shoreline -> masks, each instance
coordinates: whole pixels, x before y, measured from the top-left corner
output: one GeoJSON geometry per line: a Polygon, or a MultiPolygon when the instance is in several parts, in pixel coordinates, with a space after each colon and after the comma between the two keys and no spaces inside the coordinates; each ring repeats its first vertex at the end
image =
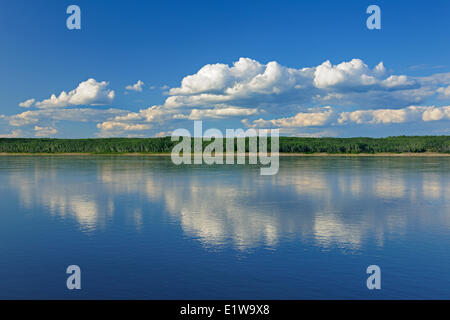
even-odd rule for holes
{"type": "MultiPolygon", "coordinates": [[[[323,153],[279,153],[279,157],[450,157],[450,153],[445,153],[425,152],[423,153],[363,153],[349,154],[341,153],[337,154],[323,153]]],[[[172,153],[0,153],[0,156],[137,156],[160,157],[170,157],[172,153]]],[[[245,156],[250,156],[247,152],[245,156]]],[[[226,153],[223,154],[225,157],[226,153]]]]}

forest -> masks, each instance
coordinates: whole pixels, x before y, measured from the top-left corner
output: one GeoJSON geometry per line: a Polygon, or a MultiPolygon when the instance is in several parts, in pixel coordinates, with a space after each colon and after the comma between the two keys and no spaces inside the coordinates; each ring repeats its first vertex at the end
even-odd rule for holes
{"type": "MultiPolygon", "coordinates": [[[[450,153],[450,136],[396,136],[398,137],[375,138],[319,138],[279,137],[279,153],[318,153],[341,154],[376,153],[423,153],[427,152],[440,153],[450,153]]],[[[180,142],[172,142],[170,136],[161,138],[113,138],[79,139],[53,139],[15,138],[0,138],[0,153],[87,153],[100,154],[133,153],[170,153],[173,147],[180,142]]],[[[203,141],[204,147],[212,142],[203,141]]],[[[270,137],[267,145],[270,152],[270,137]]],[[[248,137],[246,143],[246,151],[248,151],[248,137]]]]}

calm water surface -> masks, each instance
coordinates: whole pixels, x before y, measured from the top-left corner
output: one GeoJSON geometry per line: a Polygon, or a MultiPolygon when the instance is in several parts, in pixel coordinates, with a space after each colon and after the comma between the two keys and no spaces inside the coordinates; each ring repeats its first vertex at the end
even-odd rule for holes
{"type": "Polygon", "coordinates": [[[281,159],[279,175],[262,177],[257,166],[201,166],[179,167],[172,165],[169,158],[143,157],[54,157],[50,156],[28,157],[0,157],[0,298],[51,298],[74,299],[80,298],[199,299],[319,299],[450,298],[450,158],[410,158],[294,157],[281,159]],[[82,268],[82,290],[75,292],[66,290],[66,266],[77,264],[82,268]],[[373,264],[380,265],[382,272],[382,290],[370,292],[366,287],[366,267],[373,264]]]}

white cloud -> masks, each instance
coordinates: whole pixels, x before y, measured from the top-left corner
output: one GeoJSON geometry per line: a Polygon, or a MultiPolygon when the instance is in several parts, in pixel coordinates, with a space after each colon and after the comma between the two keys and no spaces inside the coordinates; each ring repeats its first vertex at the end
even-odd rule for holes
{"type": "Polygon", "coordinates": [[[19,103],[19,106],[24,108],[28,108],[32,106],[35,102],[35,101],[34,97],[33,99],[29,99],[23,102],[19,103]]]}
{"type": "Polygon", "coordinates": [[[333,66],[329,60],[316,67],[314,75],[314,85],[319,88],[325,88],[335,86],[342,84],[351,85],[361,85],[366,86],[375,84],[377,80],[370,69],[359,59],[354,59],[349,62],[343,62],[339,65],[333,66]]]}
{"type": "Polygon", "coordinates": [[[38,111],[27,111],[16,115],[14,115],[8,118],[9,120],[9,124],[12,126],[22,126],[37,123],[39,120],[37,116],[38,111]]]}
{"type": "Polygon", "coordinates": [[[316,68],[314,78],[314,85],[318,88],[324,89],[329,88],[338,87],[342,89],[347,89],[360,90],[364,88],[367,90],[372,89],[380,90],[384,88],[387,89],[406,89],[415,87],[417,82],[404,75],[392,75],[385,78],[386,74],[386,69],[381,61],[372,71],[361,59],[354,59],[349,62],[343,62],[334,66],[328,60],[316,68]]]}
{"type": "Polygon", "coordinates": [[[164,137],[171,136],[172,132],[173,131],[162,131],[157,133],[153,136],[156,137],[164,137]]]}
{"type": "Polygon", "coordinates": [[[434,121],[446,119],[450,119],[450,106],[443,107],[427,106],[410,106],[410,107],[399,109],[389,109],[367,110],[359,110],[351,112],[342,112],[339,117],[338,122],[340,124],[352,123],[361,124],[385,124],[400,123],[413,122],[422,120],[427,122],[430,121],[434,121]]]}
{"type": "Polygon", "coordinates": [[[227,65],[218,63],[213,65],[209,64],[204,66],[195,75],[186,76],[182,81],[181,88],[172,88],[169,93],[172,95],[188,95],[211,92],[222,92],[228,88],[232,88],[233,84],[247,82],[264,71],[264,66],[254,60],[247,58],[240,58],[239,61],[235,62],[231,68],[227,65]]]}
{"type": "Polygon", "coordinates": [[[147,130],[151,128],[151,126],[150,125],[140,124],[129,124],[121,122],[111,121],[107,121],[102,123],[97,124],[97,128],[98,128],[102,130],[106,130],[111,131],[109,130],[138,131],[147,130]]]}
{"type": "MultiPolygon", "coordinates": [[[[349,123],[364,124],[384,124],[444,120],[448,120],[448,107],[419,107],[438,94],[443,99],[450,98],[450,73],[435,74],[427,77],[414,77],[390,74],[382,62],[371,68],[358,58],[333,65],[329,60],[311,67],[290,68],[273,61],[264,64],[250,58],[241,58],[230,65],[221,63],[205,65],[197,72],[182,79],[179,87],[152,87],[167,90],[168,96],[162,104],[137,111],[131,111],[115,109],[101,110],[89,108],[72,108],[79,105],[89,106],[112,103],[115,92],[109,88],[109,83],[89,79],[68,93],[64,91],[41,102],[30,99],[21,103],[21,107],[35,107],[40,108],[5,117],[10,126],[34,126],[51,129],[57,121],[74,121],[95,122],[100,135],[125,134],[135,131],[155,130],[154,132],[170,130],[178,122],[189,120],[209,119],[248,118],[243,121],[245,125],[278,127],[292,134],[298,134],[301,127],[304,134],[315,134],[316,127],[331,126],[342,132],[343,124],[349,123]],[[265,115],[259,119],[255,117],[259,114],[265,115]]],[[[127,90],[142,91],[145,83],[139,79],[135,84],[126,86],[127,90]]]]}
{"type": "Polygon", "coordinates": [[[123,115],[127,114],[129,111],[111,108],[106,110],[89,108],[73,108],[69,109],[43,109],[26,111],[6,118],[9,120],[9,125],[17,127],[33,124],[37,124],[38,122],[42,122],[54,120],[59,121],[76,121],[80,122],[97,121],[104,121],[114,116],[123,115]]]}
{"type": "Polygon", "coordinates": [[[258,113],[258,109],[254,108],[247,108],[227,107],[222,108],[210,109],[193,109],[187,118],[190,120],[199,120],[207,118],[222,118],[226,117],[245,116],[253,115],[258,113]]]}
{"type": "Polygon", "coordinates": [[[381,124],[398,123],[402,123],[414,120],[419,119],[421,114],[422,108],[420,107],[411,106],[411,107],[395,110],[397,109],[389,109],[367,110],[359,110],[351,112],[345,112],[341,113],[337,123],[344,124],[348,122],[353,122],[359,124],[369,123],[370,124],[381,124]]]}
{"type": "Polygon", "coordinates": [[[242,121],[246,126],[251,127],[265,127],[272,126],[285,128],[294,127],[300,127],[323,126],[329,122],[333,114],[332,108],[326,108],[326,110],[321,112],[309,112],[307,113],[301,112],[292,117],[283,118],[267,120],[262,119],[254,120],[251,124],[245,119],[242,121]]]}
{"type": "Polygon", "coordinates": [[[57,129],[50,127],[45,127],[35,126],[34,129],[36,138],[37,137],[48,137],[57,134],[57,129]]]}
{"type": "Polygon", "coordinates": [[[18,129],[20,130],[13,130],[11,133],[7,134],[0,134],[0,138],[16,138],[21,137],[23,133],[22,130],[18,129]]]}
{"type": "Polygon", "coordinates": [[[169,116],[171,112],[169,111],[163,110],[165,109],[159,106],[154,106],[143,110],[140,110],[139,114],[142,119],[147,122],[157,122],[161,121],[165,119],[169,116]]]}
{"type": "Polygon", "coordinates": [[[115,92],[107,88],[109,83],[105,81],[101,82],[97,82],[96,80],[91,78],[86,81],[79,84],[77,88],[67,93],[63,91],[57,96],[54,94],[48,99],[35,103],[36,107],[44,109],[49,108],[60,108],[69,106],[90,105],[101,105],[110,104],[114,100],[115,92]]]}
{"type": "Polygon", "coordinates": [[[162,106],[155,106],[135,112],[129,112],[128,114],[116,116],[112,121],[108,121],[98,124],[97,127],[102,130],[110,130],[119,129],[127,131],[134,130],[138,124],[142,124],[142,130],[150,129],[149,123],[161,125],[167,125],[167,122],[171,120],[181,119],[198,120],[210,118],[215,119],[221,119],[231,117],[255,115],[259,110],[255,108],[242,108],[224,105],[220,105],[213,109],[191,109],[190,113],[182,113],[175,109],[166,108],[162,106]]]}
{"type": "Polygon", "coordinates": [[[404,75],[396,76],[398,75],[394,75],[390,76],[381,82],[381,85],[387,88],[411,88],[416,85],[416,82],[413,80],[404,75]]]}
{"type": "Polygon", "coordinates": [[[142,117],[139,113],[133,112],[129,113],[128,113],[122,116],[117,116],[113,119],[116,121],[128,121],[141,120],[142,118],[142,117]]]}
{"type": "Polygon", "coordinates": [[[422,116],[422,119],[427,122],[430,121],[436,121],[443,120],[445,119],[450,120],[450,106],[437,107],[431,106],[433,107],[428,107],[424,112],[422,116]]]}
{"type": "MultiPolygon", "coordinates": [[[[124,126],[151,123],[155,127],[166,125],[174,120],[196,120],[210,118],[224,119],[237,116],[246,117],[262,113],[275,115],[282,114],[288,116],[271,119],[245,120],[247,126],[271,126],[285,128],[313,127],[349,123],[399,123],[420,120],[425,110],[414,106],[423,103],[426,99],[435,95],[439,85],[450,83],[450,75],[444,74],[421,78],[390,74],[381,62],[371,69],[359,58],[333,65],[329,60],[315,67],[293,68],[285,67],[274,61],[264,64],[250,58],[242,58],[230,65],[220,63],[204,65],[197,73],[183,77],[180,87],[170,88],[165,103],[115,118],[114,121],[124,123],[124,126]],[[340,113],[338,109],[358,106],[359,110],[340,113]],[[314,111],[325,105],[333,105],[333,109],[314,111]]],[[[435,113],[434,117],[441,116],[435,113]]]]}
{"type": "Polygon", "coordinates": [[[163,105],[168,108],[174,108],[193,107],[198,108],[215,106],[217,104],[231,103],[240,107],[252,108],[271,103],[277,106],[283,105],[285,101],[298,103],[305,100],[304,93],[312,88],[313,68],[294,69],[284,67],[274,61],[264,65],[254,60],[247,58],[240,58],[239,61],[233,63],[231,67],[224,64],[207,65],[200,69],[198,73],[186,77],[182,80],[181,87],[169,89],[169,96],[163,105]]]}
{"type": "Polygon", "coordinates": [[[126,86],[126,88],[124,89],[132,91],[142,92],[143,88],[142,87],[144,86],[144,82],[140,80],[138,80],[136,84],[126,86]]]}
{"type": "Polygon", "coordinates": [[[439,93],[441,98],[450,98],[450,84],[448,87],[444,87],[438,88],[437,92],[439,93]]]}
{"type": "Polygon", "coordinates": [[[283,66],[275,61],[264,64],[248,58],[241,58],[230,66],[225,64],[210,64],[203,67],[195,74],[184,77],[180,87],[170,89],[168,97],[163,106],[169,108],[201,108],[206,106],[210,107],[219,104],[231,104],[241,107],[275,111],[290,110],[300,107],[306,108],[316,103],[347,105],[358,105],[364,108],[388,104],[397,107],[420,103],[435,92],[431,89],[426,89],[432,86],[429,82],[425,89],[418,80],[404,75],[389,75],[382,61],[371,70],[360,58],[334,65],[327,61],[315,67],[308,67],[296,69],[283,66]]]}
{"type": "MultiPolygon", "coordinates": [[[[96,127],[105,133],[101,133],[102,136],[109,135],[113,133],[118,135],[127,131],[141,131],[151,129],[154,124],[163,125],[167,125],[167,120],[175,119],[177,115],[174,110],[165,110],[160,106],[155,106],[141,110],[138,112],[129,112],[118,115],[111,119],[98,123],[96,127]]],[[[182,115],[183,120],[188,116],[182,115]]]]}

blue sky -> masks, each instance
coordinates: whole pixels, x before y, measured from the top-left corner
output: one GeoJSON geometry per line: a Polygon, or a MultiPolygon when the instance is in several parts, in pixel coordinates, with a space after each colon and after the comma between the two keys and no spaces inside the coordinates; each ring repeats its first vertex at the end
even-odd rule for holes
{"type": "Polygon", "coordinates": [[[168,135],[177,128],[193,129],[193,120],[203,120],[203,128],[280,128],[281,135],[300,136],[369,136],[450,134],[450,23],[447,17],[450,7],[449,1],[264,1],[60,1],[0,1],[0,137],[61,137],[65,138],[168,135]],[[76,3],[81,9],[81,30],[68,30],[66,26],[66,7],[76,3]],[[369,30],[366,26],[366,7],[376,3],[381,9],[381,30],[369,30]]]}

